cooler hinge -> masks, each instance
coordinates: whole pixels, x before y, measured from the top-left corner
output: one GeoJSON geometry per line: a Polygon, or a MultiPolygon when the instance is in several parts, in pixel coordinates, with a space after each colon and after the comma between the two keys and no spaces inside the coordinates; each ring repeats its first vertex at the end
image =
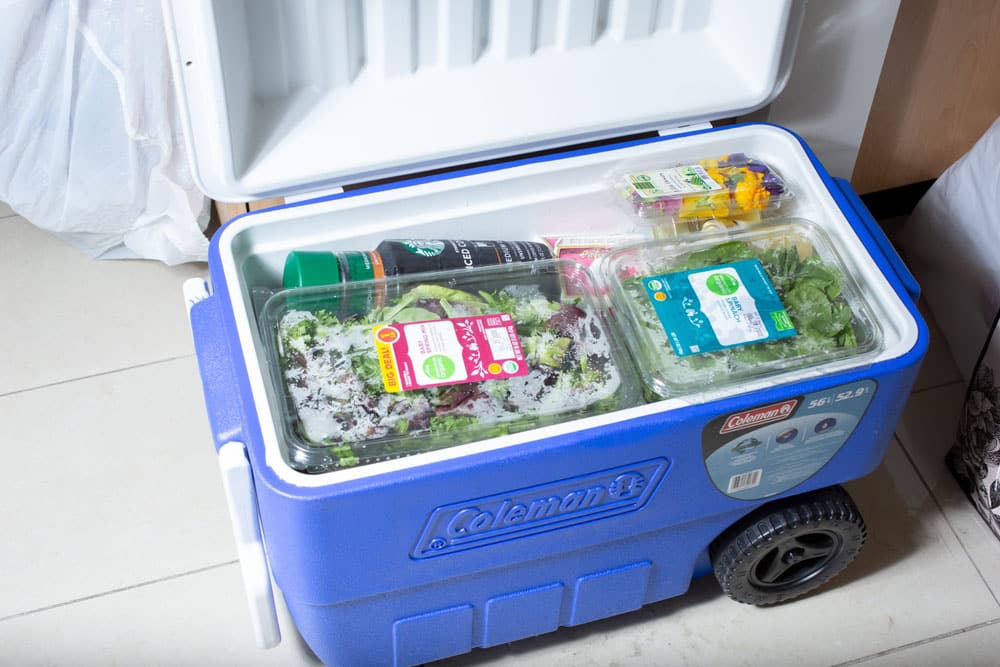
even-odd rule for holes
{"type": "Polygon", "coordinates": [[[705,122],[701,123],[695,123],[686,125],[676,126],[659,129],[656,131],[660,136],[664,136],[676,134],[687,133],[702,130],[711,129],[713,126],[711,122],[705,122]]]}
{"type": "MultiPolygon", "coordinates": [[[[294,203],[321,198],[343,193],[346,188],[336,187],[324,190],[290,195],[285,196],[286,203],[294,203]]],[[[686,133],[713,128],[712,122],[702,122],[664,128],[654,130],[659,136],[686,133]]],[[[425,175],[428,173],[416,172],[418,173],[399,175],[383,181],[347,185],[348,189],[356,189],[370,185],[381,184],[394,181],[402,181],[425,175]]],[[[515,155],[484,162],[458,165],[439,171],[455,171],[484,164],[504,162],[523,159],[526,155],[515,155]]],[[[560,147],[541,151],[545,153],[556,153],[581,147],[582,145],[560,147]]],[[[611,143],[629,138],[617,137],[616,138],[603,140],[594,143],[611,143]]]]}
{"type": "Polygon", "coordinates": [[[285,203],[295,203],[303,201],[327,197],[334,195],[343,193],[344,189],[341,187],[335,187],[319,191],[287,195],[285,198],[285,203]]]}

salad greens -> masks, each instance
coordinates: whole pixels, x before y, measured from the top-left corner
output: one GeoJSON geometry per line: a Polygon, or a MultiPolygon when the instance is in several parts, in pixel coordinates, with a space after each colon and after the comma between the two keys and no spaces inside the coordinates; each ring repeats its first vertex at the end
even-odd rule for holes
{"type": "Polygon", "coordinates": [[[474,293],[434,284],[418,284],[371,313],[343,317],[335,295],[318,305],[307,306],[300,300],[291,298],[277,323],[277,345],[291,422],[310,462],[323,461],[319,467],[310,463],[307,469],[314,471],[357,465],[506,434],[556,421],[560,416],[592,414],[622,407],[625,384],[613,359],[611,344],[601,320],[580,297],[552,300],[535,285],[514,284],[495,290],[474,293]],[[530,372],[525,376],[417,389],[392,393],[385,390],[373,338],[374,325],[493,314],[508,313],[513,319],[530,372]]]}
{"type": "Polygon", "coordinates": [[[734,376],[751,376],[762,371],[786,367],[781,364],[795,359],[839,356],[858,347],[857,319],[843,295],[844,278],[838,268],[822,260],[808,244],[786,239],[766,244],[752,244],[741,241],[730,241],[692,253],[666,268],[655,267],[643,272],[647,275],[694,270],[750,259],[759,260],[781,299],[797,332],[797,336],[684,357],[675,356],[661,324],[644,290],[640,275],[628,279],[624,286],[637,311],[640,323],[656,344],[653,349],[642,350],[650,357],[650,363],[660,368],[668,384],[683,386],[716,381],[734,376]]]}

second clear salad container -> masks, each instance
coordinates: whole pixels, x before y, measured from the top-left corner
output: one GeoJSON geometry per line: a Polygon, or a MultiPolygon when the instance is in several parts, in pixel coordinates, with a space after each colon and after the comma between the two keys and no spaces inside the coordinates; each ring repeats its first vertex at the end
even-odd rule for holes
{"type": "Polygon", "coordinates": [[[654,397],[664,398],[736,386],[743,382],[778,373],[815,366],[854,355],[868,354],[881,346],[881,332],[861,289],[845,267],[826,234],[816,224],[791,218],[725,233],[682,237],[618,249],[609,255],[604,270],[611,289],[611,301],[624,330],[625,342],[636,363],[647,391],[654,397]]]}
{"type": "Polygon", "coordinates": [[[575,261],[549,260],[494,268],[427,273],[384,280],[287,290],[270,297],[260,316],[273,392],[280,399],[281,428],[292,468],[316,473],[444,448],[627,407],[639,402],[641,392],[627,355],[604,315],[590,273],[575,261]],[[369,298],[376,291],[385,298],[369,298]]]}

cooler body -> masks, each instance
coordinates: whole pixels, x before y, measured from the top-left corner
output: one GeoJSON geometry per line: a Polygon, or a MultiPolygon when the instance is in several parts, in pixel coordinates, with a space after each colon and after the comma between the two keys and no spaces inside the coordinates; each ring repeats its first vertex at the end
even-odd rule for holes
{"type": "Polygon", "coordinates": [[[209,266],[214,294],[192,307],[192,322],[216,446],[244,445],[270,570],[300,633],[326,664],[418,664],[619,614],[685,592],[693,577],[710,573],[709,544],[736,520],[769,501],[840,483],[868,474],[881,461],[927,348],[927,331],[916,309],[917,286],[848,185],[832,179],[797,136],[773,126],[747,125],[610,145],[392,184],[250,215],[228,224],[213,240],[209,266]],[[534,240],[553,233],[626,229],[633,223],[609,202],[605,181],[608,170],[631,158],[681,160],[740,151],[755,154],[778,166],[797,194],[795,213],[824,227],[877,308],[885,340],[878,353],[861,361],[848,359],[750,382],[736,390],[701,392],[489,440],[331,473],[308,475],[289,468],[275,424],[275,396],[261,372],[266,359],[255,321],[252,294],[256,286],[280,284],[281,259],[293,248],[367,249],[385,238],[497,238],[534,240]],[[805,453],[764,456],[754,446],[799,437],[805,453]]]}
{"type": "Polygon", "coordinates": [[[685,593],[693,577],[711,573],[707,549],[714,538],[765,500],[747,501],[728,497],[708,478],[702,447],[705,427],[716,418],[807,396],[832,396],[874,379],[878,389],[854,433],[816,473],[787,493],[794,494],[842,482],[868,473],[880,462],[915,375],[912,368],[875,376],[862,374],[819,380],[727,402],[641,418],[521,447],[517,452],[483,454],[413,474],[382,487],[363,486],[311,502],[281,495],[257,483],[273,574],[299,631],[317,654],[329,665],[414,664],[512,641],[638,609],[642,605],[685,593]]]}

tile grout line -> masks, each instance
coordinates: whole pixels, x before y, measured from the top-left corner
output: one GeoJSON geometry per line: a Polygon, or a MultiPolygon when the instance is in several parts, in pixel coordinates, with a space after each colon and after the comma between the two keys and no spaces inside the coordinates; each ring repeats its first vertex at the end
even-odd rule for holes
{"type": "Polygon", "coordinates": [[[866,656],[835,664],[833,667],[849,667],[862,664],[878,658],[883,657],[899,652],[963,634],[968,632],[977,630],[996,625],[1000,622],[1000,618],[996,618],[991,620],[985,621],[962,628],[912,642],[888,649],[866,656]]]}
{"type": "Polygon", "coordinates": [[[155,365],[167,363],[178,360],[194,357],[195,353],[191,353],[142,363],[75,377],[44,384],[27,387],[6,392],[0,394],[0,399],[18,394],[25,393],[89,379],[142,368],[155,365]]]}
{"type": "Polygon", "coordinates": [[[181,578],[237,564],[238,559],[216,564],[143,582],[113,589],[94,594],[17,613],[0,618],[0,622],[27,616],[106,596],[146,587],[156,584],[181,578]]]}
{"type": "Polygon", "coordinates": [[[970,563],[997,606],[1000,607],[1000,600],[989,584],[981,569],[959,534],[937,496],[931,488],[924,475],[907,449],[903,440],[898,434],[893,434],[900,444],[900,448],[919,479],[927,491],[935,506],[941,514],[953,535],[958,542],[970,563]]]}

